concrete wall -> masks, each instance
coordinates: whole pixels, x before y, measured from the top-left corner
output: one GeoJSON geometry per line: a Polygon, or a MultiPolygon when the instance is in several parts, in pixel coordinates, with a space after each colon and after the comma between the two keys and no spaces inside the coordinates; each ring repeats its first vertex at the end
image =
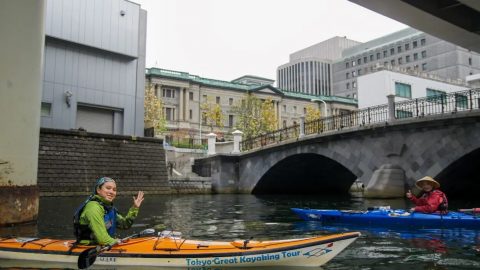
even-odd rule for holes
{"type": "Polygon", "coordinates": [[[166,170],[165,157],[162,140],[156,139],[91,133],[48,129],[42,129],[40,139],[38,177],[38,184],[41,196],[59,196],[82,195],[91,193],[96,179],[103,176],[108,176],[117,180],[117,188],[118,194],[133,194],[142,189],[148,194],[167,194],[171,192],[166,170]]]}
{"type": "Polygon", "coordinates": [[[44,37],[44,0],[26,0],[24,1],[2,1],[0,11],[0,34],[1,38],[0,55],[0,166],[0,225],[26,222],[35,220],[38,214],[38,198],[37,175],[38,145],[40,117],[41,83],[42,77],[44,37]]]}

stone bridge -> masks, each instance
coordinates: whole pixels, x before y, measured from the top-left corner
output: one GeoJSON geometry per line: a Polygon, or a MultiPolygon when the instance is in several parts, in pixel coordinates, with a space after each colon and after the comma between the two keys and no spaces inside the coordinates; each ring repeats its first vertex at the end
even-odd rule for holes
{"type": "Polygon", "coordinates": [[[372,197],[394,197],[403,196],[405,189],[413,187],[416,180],[426,175],[432,176],[440,182],[443,190],[451,196],[477,193],[480,186],[480,177],[476,167],[480,165],[480,111],[475,110],[448,114],[417,118],[401,119],[372,125],[357,127],[321,134],[317,134],[282,142],[239,154],[218,154],[195,161],[194,171],[202,176],[210,176],[212,180],[212,188],[220,193],[287,194],[347,193],[352,184],[358,179],[366,186],[366,194],[372,197]]]}

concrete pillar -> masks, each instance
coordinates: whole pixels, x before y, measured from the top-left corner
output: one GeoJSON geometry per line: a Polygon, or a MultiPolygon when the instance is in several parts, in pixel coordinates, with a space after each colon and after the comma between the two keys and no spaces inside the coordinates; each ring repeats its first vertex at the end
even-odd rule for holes
{"type": "Polygon", "coordinates": [[[24,0],[20,1],[2,1],[0,12],[0,34],[2,41],[0,48],[0,121],[1,130],[0,155],[0,225],[5,225],[28,222],[37,219],[39,193],[37,183],[38,154],[42,87],[44,46],[45,42],[44,19],[45,2],[41,0],[24,0]]]}
{"type": "Polygon", "coordinates": [[[234,137],[233,140],[234,140],[234,144],[232,153],[240,153],[240,143],[242,139],[243,132],[237,130],[232,133],[234,137]]]}
{"type": "Polygon", "coordinates": [[[299,130],[300,128],[299,138],[303,138],[305,135],[305,117],[304,115],[300,117],[300,123],[299,130]]]}
{"type": "Polygon", "coordinates": [[[404,170],[398,166],[389,164],[383,164],[379,169],[375,170],[366,188],[365,187],[364,197],[371,198],[400,198],[405,197],[405,193],[406,179],[404,170]]]}
{"type": "Polygon", "coordinates": [[[214,133],[210,133],[207,135],[208,141],[208,150],[207,154],[209,155],[213,155],[216,154],[215,146],[216,138],[217,135],[214,133]]]}
{"type": "Polygon", "coordinates": [[[394,121],[396,120],[395,115],[395,95],[391,94],[392,95],[387,95],[388,105],[388,117],[389,121],[394,121]]]}

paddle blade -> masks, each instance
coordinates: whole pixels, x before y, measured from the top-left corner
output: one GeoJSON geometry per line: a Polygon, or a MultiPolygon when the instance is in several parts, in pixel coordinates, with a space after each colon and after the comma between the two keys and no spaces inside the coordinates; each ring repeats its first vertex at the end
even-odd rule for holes
{"type": "Polygon", "coordinates": [[[85,269],[91,266],[95,261],[98,254],[98,252],[96,248],[89,248],[91,249],[87,249],[80,253],[78,260],[77,265],[79,269],[85,269]]]}

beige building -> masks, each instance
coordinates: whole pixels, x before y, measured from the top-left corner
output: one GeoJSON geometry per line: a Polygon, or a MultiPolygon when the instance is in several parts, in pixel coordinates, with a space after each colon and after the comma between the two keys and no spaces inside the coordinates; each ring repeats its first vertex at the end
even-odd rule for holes
{"type": "Polygon", "coordinates": [[[202,122],[202,115],[201,104],[207,102],[220,104],[225,117],[224,128],[217,127],[212,131],[222,133],[227,136],[235,130],[236,116],[232,109],[236,104],[240,104],[245,97],[247,93],[252,93],[258,98],[264,100],[269,99],[273,101],[275,115],[278,120],[278,128],[292,125],[300,122],[300,117],[306,114],[306,107],[310,105],[319,108],[323,116],[330,116],[357,109],[357,101],[353,99],[333,96],[318,96],[286,91],[272,86],[273,80],[263,78],[255,76],[244,76],[231,82],[204,78],[184,72],[155,68],[148,68],[146,72],[146,86],[155,90],[155,95],[163,100],[167,123],[167,135],[179,131],[185,132],[192,138],[205,138],[205,134],[211,133],[211,128],[202,122]]]}

